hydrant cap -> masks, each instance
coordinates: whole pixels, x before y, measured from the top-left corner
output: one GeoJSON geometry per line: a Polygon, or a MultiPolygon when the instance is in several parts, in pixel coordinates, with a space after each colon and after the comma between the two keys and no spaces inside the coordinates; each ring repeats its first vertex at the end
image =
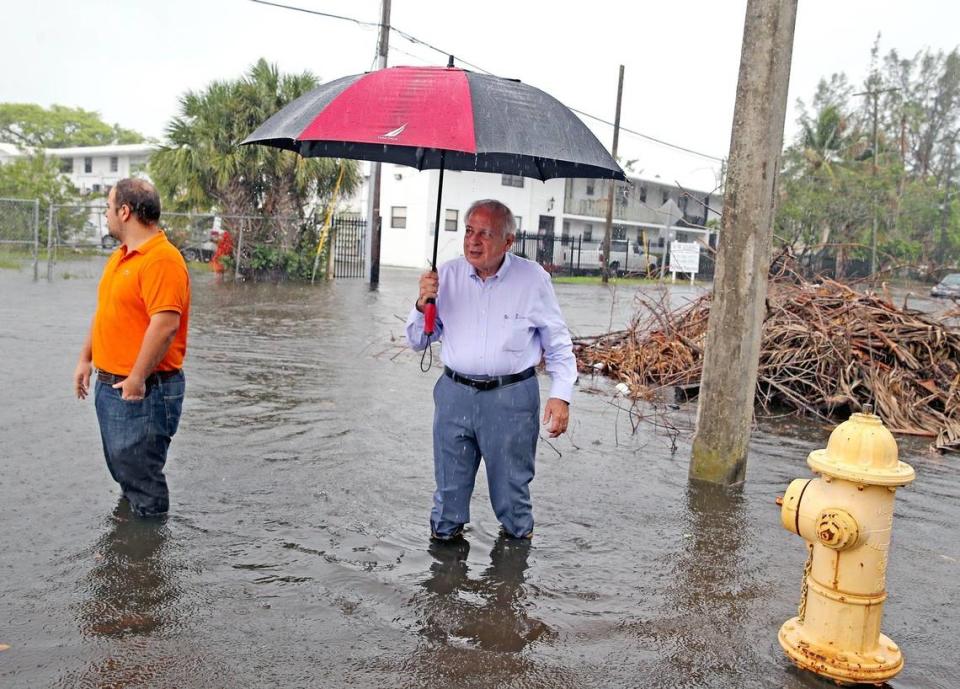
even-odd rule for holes
{"type": "Polygon", "coordinates": [[[831,434],[826,449],[812,451],[808,458],[808,464],[814,471],[840,479],[872,485],[897,486],[908,484],[916,477],[911,466],[898,460],[898,450],[895,438],[883,424],[879,417],[871,413],[854,413],[847,421],[839,425],[831,434]]]}

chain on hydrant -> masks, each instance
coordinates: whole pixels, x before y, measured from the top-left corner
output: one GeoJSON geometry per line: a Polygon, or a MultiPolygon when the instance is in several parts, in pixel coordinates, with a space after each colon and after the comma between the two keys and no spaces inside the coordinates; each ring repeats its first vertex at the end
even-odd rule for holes
{"type": "Polygon", "coordinates": [[[880,632],[883,604],[886,598],[885,578],[893,517],[894,494],[897,487],[910,483],[916,477],[911,466],[899,461],[896,441],[877,415],[856,413],[832,432],[826,448],[809,453],[808,464],[821,478],[793,480],[782,499],[781,520],[786,529],[806,539],[809,551],[803,579],[798,615],[784,623],[779,632],[779,642],[794,664],[840,683],[884,683],[903,668],[903,657],[897,644],[880,632]]]}

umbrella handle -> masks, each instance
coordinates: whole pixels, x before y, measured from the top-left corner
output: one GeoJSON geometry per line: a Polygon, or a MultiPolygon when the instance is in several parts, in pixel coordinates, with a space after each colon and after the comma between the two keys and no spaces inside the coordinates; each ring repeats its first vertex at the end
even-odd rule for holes
{"type": "Polygon", "coordinates": [[[427,299],[423,308],[424,318],[424,333],[429,337],[435,332],[436,314],[437,312],[435,299],[431,297],[427,299]]]}

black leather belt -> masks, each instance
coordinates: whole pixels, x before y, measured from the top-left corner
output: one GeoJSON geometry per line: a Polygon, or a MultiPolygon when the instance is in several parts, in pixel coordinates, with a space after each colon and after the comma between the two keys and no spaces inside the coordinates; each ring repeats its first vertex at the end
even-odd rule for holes
{"type": "Polygon", "coordinates": [[[482,391],[492,390],[502,386],[519,382],[535,376],[535,368],[531,367],[519,373],[512,374],[480,379],[472,378],[462,375],[445,366],[443,373],[455,382],[465,385],[470,386],[482,391]]]}
{"type": "MultiPolygon", "coordinates": [[[[149,375],[145,382],[148,386],[155,383],[165,381],[180,373],[182,369],[176,369],[174,370],[156,371],[149,375]]],[[[101,370],[97,370],[97,379],[104,383],[112,385],[119,383],[125,380],[128,376],[115,374],[101,370]]]]}

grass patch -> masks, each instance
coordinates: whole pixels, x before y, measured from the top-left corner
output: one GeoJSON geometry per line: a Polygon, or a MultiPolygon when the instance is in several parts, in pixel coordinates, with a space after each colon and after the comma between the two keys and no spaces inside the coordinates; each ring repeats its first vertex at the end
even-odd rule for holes
{"type": "MultiPolygon", "coordinates": [[[[558,284],[577,284],[602,285],[602,278],[598,275],[589,275],[585,276],[553,276],[552,281],[558,284]]],[[[634,285],[638,286],[645,285],[656,285],[662,282],[656,277],[617,277],[611,276],[608,284],[629,286],[634,285]]],[[[709,286],[709,282],[697,279],[693,285],[702,287],[709,286]]],[[[675,284],[681,284],[690,285],[689,279],[678,279],[675,284]]],[[[667,285],[672,284],[669,274],[663,279],[662,283],[667,285]]]]}
{"type": "Polygon", "coordinates": [[[26,250],[8,247],[0,248],[0,269],[18,270],[32,262],[33,258],[30,249],[26,250]]]}
{"type": "MultiPolygon", "coordinates": [[[[552,278],[553,282],[559,284],[585,284],[602,285],[602,276],[556,276],[552,278]]],[[[655,284],[659,281],[655,278],[625,277],[615,277],[611,276],[609,282],[611,284],[637,285],[650,284],[655,284]]]]}

